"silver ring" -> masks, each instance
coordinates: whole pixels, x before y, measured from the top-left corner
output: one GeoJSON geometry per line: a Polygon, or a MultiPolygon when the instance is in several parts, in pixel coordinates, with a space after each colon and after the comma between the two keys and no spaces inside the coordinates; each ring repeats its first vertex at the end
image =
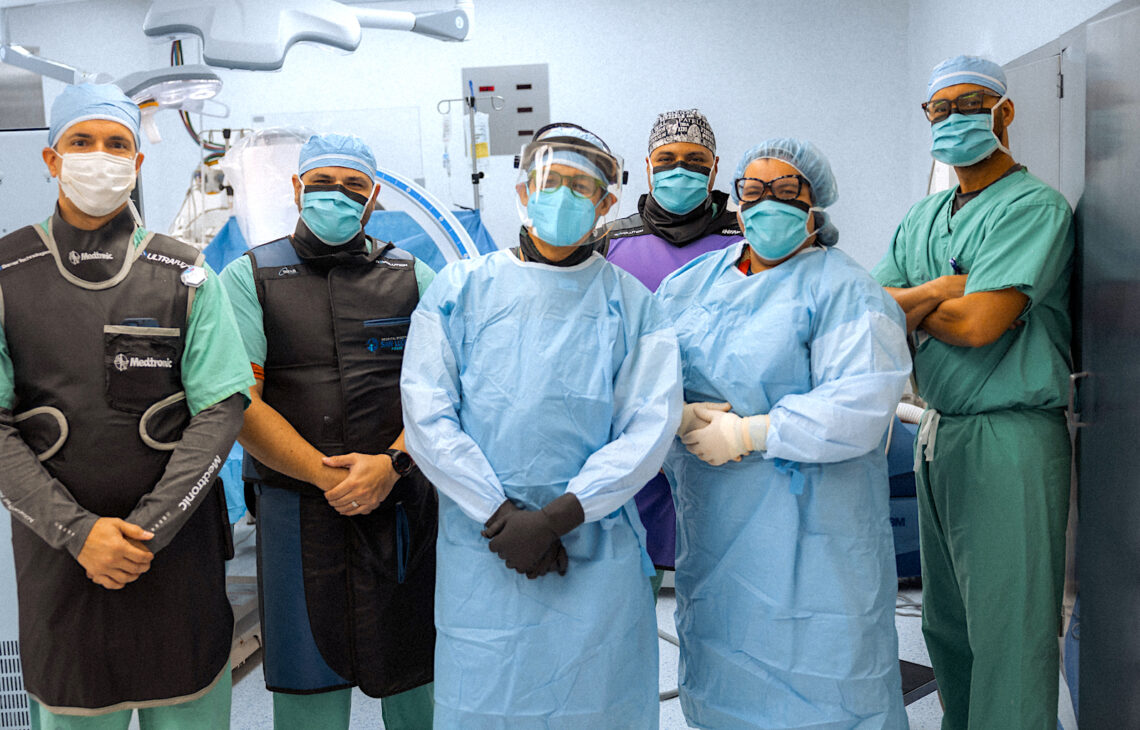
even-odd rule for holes
{"type": "Polygon", "coordinates": [[[359,508],[360,506],[355,500],[351,502],[352,507],[355,508],[359,508]]]}

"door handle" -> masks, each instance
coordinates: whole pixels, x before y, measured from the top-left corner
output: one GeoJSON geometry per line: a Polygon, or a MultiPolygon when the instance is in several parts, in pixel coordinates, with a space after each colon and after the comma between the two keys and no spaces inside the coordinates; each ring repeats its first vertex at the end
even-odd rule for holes
{"type": "Polygon", "coordinates": [[[1076,409],[1076,400],[1078,385],[1079,381],[1090,376],[1090,371],[1083,371],[1069,374],[1069,386],[1067,416],[1071,428],[1075,429],[1088,426],[1090,424],[1081,420],[1081,415],[1076,409]]]}

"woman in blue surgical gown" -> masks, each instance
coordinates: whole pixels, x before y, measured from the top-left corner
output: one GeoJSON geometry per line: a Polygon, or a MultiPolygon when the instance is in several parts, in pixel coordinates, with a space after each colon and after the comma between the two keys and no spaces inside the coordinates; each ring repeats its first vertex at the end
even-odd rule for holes
{"type": "Polygon", "coordinates": [[[663,282],[656,295],[675,327],[681,348],[686,405],[680,430],[664,467],[673,488],[678,517],[676,581],[682,707],[690,725],[703,728],[906,728],[893,619],[896,585],[883,438],[910,370],[902,312],[866,272],[832,245],[838,234],[822,210],[837,198],[836,184],[827,161],[811,143],[774,138],[749,151],[736,170],[734,191],[747,241],[698,258],[663,282]]]}

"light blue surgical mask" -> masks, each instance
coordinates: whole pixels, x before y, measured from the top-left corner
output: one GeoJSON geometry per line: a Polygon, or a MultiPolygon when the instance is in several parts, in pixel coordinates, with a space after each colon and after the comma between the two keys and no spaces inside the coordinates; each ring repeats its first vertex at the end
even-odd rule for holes
{"type": "Polygon", "coordinates": [[[367,198],[352,192],[340,185],[310,185],[303,188],[301,218],[312,233],[321,241],[332,246],[342,245],[352,240],[361,230],[361,220],[367,204],[367,198]]]}
{"type": "Polygon", "coordinates": [[[563,185],[553,191],[540,191],[530,195],[527,205],[527,213],[535,233],[542,241],[555,246],[568,246],[578,244],[594,227],[597,215],[594,203],[589,198],[583,198],[573,193],[568,186],[563,185]]]}
{"type": "Polygon", "coordinates": [[[768,263],[779,262],[797,251],[813,233],[807,230],[808,210],[782,202],[768,199],[741,209],[741,214],[745,227],[745,236],[750,247],[760,259],[768,263]]]}
{"type": "Polygon", "coordinates": [[[677,215],[688,213],[700,205],[709,195],[710,168],[701,167],[703,173],[678,165],[667,169],[656,168],[652,174],[652,195],[659,205],[667,211],[677,215]]]}
{"type": "Polygon", "coordinates": [[[966,115],[955,113],[931,126],[932,136],[931,154],[937,160],[955,167],[965,167],[978,163],[993,154],[998,148],[1008,153],[1008,149],[1001,145],[999,140],[993,130],[994,113],[1004,100],[1004,96],[991,110],[990,114],[978,114],[966,115]]]}

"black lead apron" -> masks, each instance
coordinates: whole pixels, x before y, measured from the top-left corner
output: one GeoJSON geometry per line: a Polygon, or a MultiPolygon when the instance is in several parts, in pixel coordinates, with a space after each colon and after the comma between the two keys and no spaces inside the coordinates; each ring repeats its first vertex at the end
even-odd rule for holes
{"type": "MultiPolygon", "coordinates": [[[[328,505],[321,490],[270,469],[247,455],[246,478],[258,483],[259,557],[267,687],[275,691],[310,693],[357,685],[370,696],[388,696],[431,682],[434,651],[434,588],[437,499],[433,488],[417,469],[398,481],[389,497],[370,514],[345,518],[328,505]]],[[[382,453],[402,431],[399,378],[410,315],[419,300],[412,256],[383,243],[371,254],[317,248],[293,237],[272,242],[249,251],[268,344],[262,398],[323,454],[382,453]]]]}
{"type": "MultiPolygon", "coordinates": [[[[81,506],[99,516],[124,518],[157,483],[189,417],[182,392],[180,367],[192,290],[180,282],[181,271],[197,262],[198,252],[180,242],[136,229],[125,212],[102,228],[106,251],[59,251],[51,232],[53,226],[66,226],[57,218],[39,226],[23,228],[0,240],[0,288],[4,301],[4,329],[15,374],[16,411],[19,430],[50,474],[61,482],[81,506]],[[96,280],[76,275],[95,266],[96,280]]],[[[51,548],[20,521],[12,520],[19,606],[21,660],[26,690],[50,710],[68,713],[181,700],[210,687],[228,662],[233,618],[225,592],[224,558],[229,534],[218,499],[205,499],[172,542],[156,554],[149,571],[120,590],[108,590],[87,579],[84,568],[66,551],[51,548]]]]}

